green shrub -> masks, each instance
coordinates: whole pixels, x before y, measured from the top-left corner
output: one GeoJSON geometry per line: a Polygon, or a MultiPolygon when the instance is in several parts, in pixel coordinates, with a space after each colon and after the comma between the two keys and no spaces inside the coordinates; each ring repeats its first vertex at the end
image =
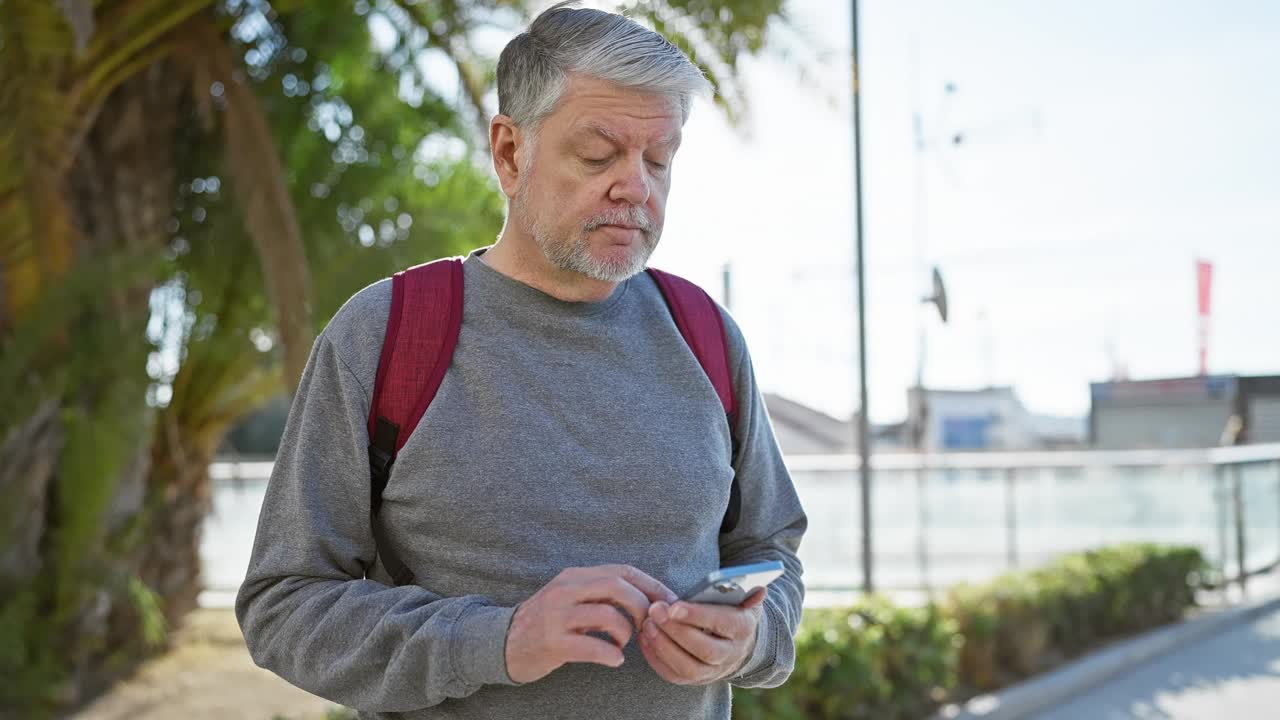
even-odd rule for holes
{"type": "Polygon", "coordinates": [[[774,690],[738,689],[735,693],[735,717],[753,720],[759,718],[836,718],[888,720],[918,718],[935,706],[956,682],[960,641],[954,622],[943,616],[937,607],[902,608],[875,597],[850,608],[807,611],[796,638],[796,668],[788,683],[774,690]]]}
{"type": "Polygon", "coordinates": [[[1137,632],[1178,619],[1194,601],[1194,592],[1208,567],[1198,548],[1127,544],[1063,556],[1044,567],[1006,574],[986,583],[961,585],[949,591],[942,605],[902,609],[881,598],[868,599],[851,608],[806,611],[796,638],[796,669],[786,684],[773,690],[734,689],[734,717],[740,720],[823,718],[846,720],[914,718],[925,717],[943,702],[1002,687],[1090,649],[1105,640],[1137,632]]]}
{"type": "Polygon", "coordinates": [[[1127,635],[1178,619],[1194,601],[1194,586],[1207,564],[1196,548],[1165,547],[1149,544],[1127,544],[1063,556],[1041,568],[1007,574],[980,585],[961,586],[950,591],[945,607],[948,614],[956,619],[965,641],[960,672],[963,685],[976,690],[989,690],[1043,670],[1061,660],[1075,656],[1107,639],[1127,635]]]}

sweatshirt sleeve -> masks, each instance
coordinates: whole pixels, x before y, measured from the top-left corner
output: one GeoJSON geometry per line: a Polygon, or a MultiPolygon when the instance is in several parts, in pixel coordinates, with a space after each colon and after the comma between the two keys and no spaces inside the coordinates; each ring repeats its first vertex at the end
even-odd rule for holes
{"type": "Polygon", "coordinates": [[[721,536],[721,564],[725,566],[777,560],[785,565],[784,575],[771,583],[759,625],[753,654],[729,681],[739,687],[776,687],[784,683],[793,670],[795,659],[794,637],[800,621],[804,596],[803,569],[797,553],[807,526],[807,517],[801,505],[773,432],[754,373],[744,338],[728,313],[723,313],[738,411],[735,438],[738,444],[733,462],[742,502],[739,522],[733,532],[721,536]]]}
{"type": "Polygon", "coordinates": [[[365,577],[375,558],[375,545],[370,525],[367,414],[368,394],[324,333],[316,340],[292,405],[261,510],[247,576],[236,597],[236,615],[254,662],[313,694],[367,712],[399,712],[415,710],[474,693],[485,684],[513,684],[505,666],[505,639],[514,608],[500,607],[484,596],[442,597],[415,585],[393,587],[365,577]]]}

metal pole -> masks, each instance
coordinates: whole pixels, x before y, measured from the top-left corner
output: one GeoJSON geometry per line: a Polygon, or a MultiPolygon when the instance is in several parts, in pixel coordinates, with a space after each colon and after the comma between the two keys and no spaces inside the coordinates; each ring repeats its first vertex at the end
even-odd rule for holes
{"type": "Polygon", "coordinates": [[[1213,493],[1216,514],[1218,535],[1218,555],[1217,562],[1221,584],[1220,590],[1225,600],[1227,592],[1227,566],[1229,554],[1228,545],[1228,516],[1224,466],[1214,464],[1211,468],[1214,482],[1213,493]]]}
{"type": "Polygon", "coordinates": [[[1016,469],[1011,467],[1006,470],[1005,476],[1006,490],[1005,496],[1006,504],[1006,523],[1007,557],[1008,566],[1010,570],[1016,569],[1018,562],[1017,539],[1016,494],[1016,469]]]}
{"type": "Polygon", "coordinates": [[[1243,504],[1243,465],[1237,464],[1235,468],[1233,488],[1233,510],[1235,518],[1236,534],[1236,549],[1238,573],[1238,582],[1243,596],[1246,592],[1248,571],[1246,564],[1246,527],[1243,504]]]}
{"type": "Polygon", "coordinates": [[[728,310],[733,311],[732,296],[732,284],[731,267],[730,263],[726,262],[723,267],[722,273],[723,291],[723,305],[728,310]]]}
{"type": "Polygon", "coordinates": [[[867,593],[874,592],[872,556],[871,477],[868,389],[867,385],[866,302],[864,260],[864,240],[860,106],[861,102],[858,17],[859,5],[857,0],[852,0],[851,15],[852,41],[852,98],[854,169],[855,248],[856,297],[858,325],[859,389],[859,409],[857,417],[857,444],[860,460],[861,507],[863,591],[867,593]]]}
{"type": "Polygon", "coordinates": [[[929,598],[932,599],[932,588],[930,580],[929,557],[929,550],[927,534],[929,525],[929,515],[927,505],[927,478],[928,468],[927,457],[922,450],[919,456],[919,469],[917,473],[917,495],[919,532],[917,539],[917,557],[921,587],[929,598]]]}

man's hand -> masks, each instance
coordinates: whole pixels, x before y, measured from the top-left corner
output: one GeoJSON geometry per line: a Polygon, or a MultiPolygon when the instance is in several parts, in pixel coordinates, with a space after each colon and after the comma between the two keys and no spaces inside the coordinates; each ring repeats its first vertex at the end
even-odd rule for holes
{"type": "Polygon", "coordinates": [[[566,569],[517,608],[507,633],[505,655],[508,675],[517,683],[527,683],[542,678],[567,662],[587,662],[616,667],[623,663],[622,649],[629,641],[633,632],[646,621],[652,601],[674,602],[677,598],[666,586],[636,568],[626,565],[605,565],[592,567],[566,569]],[[585,634],[592,631],[607,633],[613,643],[585,634]]]}
{"type": "Polygon", "coordinates": [[[672,683],[683,685],[705,685],[731,676],[741,668],[754,651],[756,632],[768,588],[760,588],[737,607],[681,601],[673,604],[657,602],[650,606],[649,617],[643,624],[639,645],[646,659],[660,677],[672,683]]]}

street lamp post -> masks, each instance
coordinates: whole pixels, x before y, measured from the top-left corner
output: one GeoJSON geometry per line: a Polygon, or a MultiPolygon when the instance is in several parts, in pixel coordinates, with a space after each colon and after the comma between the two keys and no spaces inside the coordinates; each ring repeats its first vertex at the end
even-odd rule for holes
{"type": "Polygon", "coordinates": [[[856,443],[860,460],[861,528],[861,558],[863,591],[869,594],[874,591],[872,558],[871,511],[871,470],[868,408],[865,291],[863,201],[862,194],[860,101],[861,97],[858,24],[859,4],[857,0],[852,0],[851,17],[853,148],[854,154],[855,269],[856,275],[856,305],[858,324],[859,394],[856,443]]]}

